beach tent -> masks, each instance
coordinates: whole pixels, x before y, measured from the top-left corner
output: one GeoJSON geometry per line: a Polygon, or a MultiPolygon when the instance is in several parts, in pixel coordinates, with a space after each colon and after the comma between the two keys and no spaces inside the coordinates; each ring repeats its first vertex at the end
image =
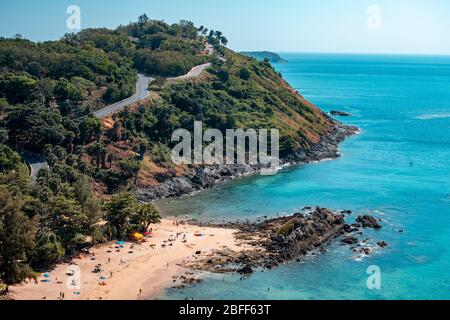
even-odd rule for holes
{"type": "Polygon", "coordinates": [[[136,241],[140,241],[144,239],[144,235],[143,235],[139,233],[134,233],[132,236],[132,238],[136,241]]]}

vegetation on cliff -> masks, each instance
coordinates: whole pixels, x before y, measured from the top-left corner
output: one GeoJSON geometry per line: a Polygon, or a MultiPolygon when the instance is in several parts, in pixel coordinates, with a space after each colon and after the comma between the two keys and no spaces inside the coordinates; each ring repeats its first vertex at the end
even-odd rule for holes
{"type": "Polygon", "coordinates": [[[144,230],[152,222],[158,221],[159,216],[152,206],[137,203],[129,193],[137,187],[147,188],[158,183],[166,176],[183,174],[185,168],[173,166],[169,161],[172,131],[179,128],[192,129],[194,121],[203,121],[206,127],[221,129],[277,128],[281,130],[281,155],[286,156],[298,150],[306,150],[318,143],[331,126],[329,119],[320,110],[308,103],[284,81],[268,62],[245,57],[225,48],[228,41],[220,31],[197,28],[188,20],[172,25],[142,15],[138,22],[112,29],[88,29],[76,34],[68,34],[60,40],[37,43],[21,39],[0,39],[0,278],[5,284],[14,283],[32,274],[33,269],[53,264],[87,246],[107,240],[126,237],[132,231],[144,230]],[[159,77],[152,87],[152,97],[139,105],[128,108],[109,118],[100,120],[90,115],[95,110],[133,94],[138,72],[159,77]],[[28,169],[18,154],[23,150],[31,151],[47,159],[50,169],[40,171],[36,183],[30,181],[28,169]],[[166,82],[164,78],[186,74],[192,67],[209,61],[213,65],[198,78],[184,82],[166,82]]]}

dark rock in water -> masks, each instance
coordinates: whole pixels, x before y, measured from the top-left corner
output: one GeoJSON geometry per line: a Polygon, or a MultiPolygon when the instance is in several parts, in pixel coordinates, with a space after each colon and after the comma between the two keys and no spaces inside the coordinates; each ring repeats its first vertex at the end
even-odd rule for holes
{"type": "Polygon", "coordinates": [[[360,253],[367,255],[369,255],[371,253],[371,249],[369,248],[361,248],[360,251],[360,253]]]}
{"type": "Polygon", "coordinates": [[[383,227],[379,224],[378,220],[373,217],[368,215],[363,215],[365,216],[358,216],[358,219],[357,217],[356,222],[361,223],[364,228],[371,228],[376,229],[380,229],[383,227]]]}
{"type": "Polygon", "coordinates": [[[342,239],[341,242],[345,244],[352,245],[357,244],[359,242],[357,238],[353,237],[346,237],[342,239]]]}
{"type": "Polygon", "coordinates": [[[384,241],[379,241],[381,242],[377,242],[378,246],[382,248],[386,248],[388,245],[388,243],[384,241]]]}
{"type": "Polygon", "coordinates": [[[399,233],[404,233],[404,230],[401,230],[400,228],[399,233]]]}
{"type": "Polygon", "coordinates": [[[249,265],[244,266],[241,270],[240,268],[238,271],[238,273],[243,274],[252,274],[254,272],[251,266],[249,265]]]}
{"type": "Polygon", "coordinates": [[[346,112],[340,111],[336,111],[334,110],[329,113],[334,116],[348,117],[352,116],[352,115],[346,112]]]}
{"type": "Polygon", "coordinates": [[[344,231],[347,233],[349,233],[353,232],[354,229],[349,225],[347,223],[344,227],[344,231]]]}

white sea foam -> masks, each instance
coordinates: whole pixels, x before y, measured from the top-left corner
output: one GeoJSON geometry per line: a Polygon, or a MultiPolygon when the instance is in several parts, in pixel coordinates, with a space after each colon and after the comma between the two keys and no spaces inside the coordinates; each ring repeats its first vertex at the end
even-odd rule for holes
{"type": "Polygon", "coordinates": [[[444,113],[442,114],[427,114],[416,117],[416,119],[423,120],[430,120],[437,119],[450,118],[450,113],[444,113]]]}

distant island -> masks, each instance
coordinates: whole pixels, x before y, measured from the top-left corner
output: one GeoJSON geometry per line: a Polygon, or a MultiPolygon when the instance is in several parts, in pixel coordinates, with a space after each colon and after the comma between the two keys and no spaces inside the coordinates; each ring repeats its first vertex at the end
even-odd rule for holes
{"type": "Polygon", "coordinates": [[[271,52],[267,51],[256,51],[252,52],[239,52],[243,55],[248,57],[252,57],[260,61],[267,59],[271,62],[276,63],[287,63],[288,61],[284,59],[279,55],[276,53],[271,52]]]}

